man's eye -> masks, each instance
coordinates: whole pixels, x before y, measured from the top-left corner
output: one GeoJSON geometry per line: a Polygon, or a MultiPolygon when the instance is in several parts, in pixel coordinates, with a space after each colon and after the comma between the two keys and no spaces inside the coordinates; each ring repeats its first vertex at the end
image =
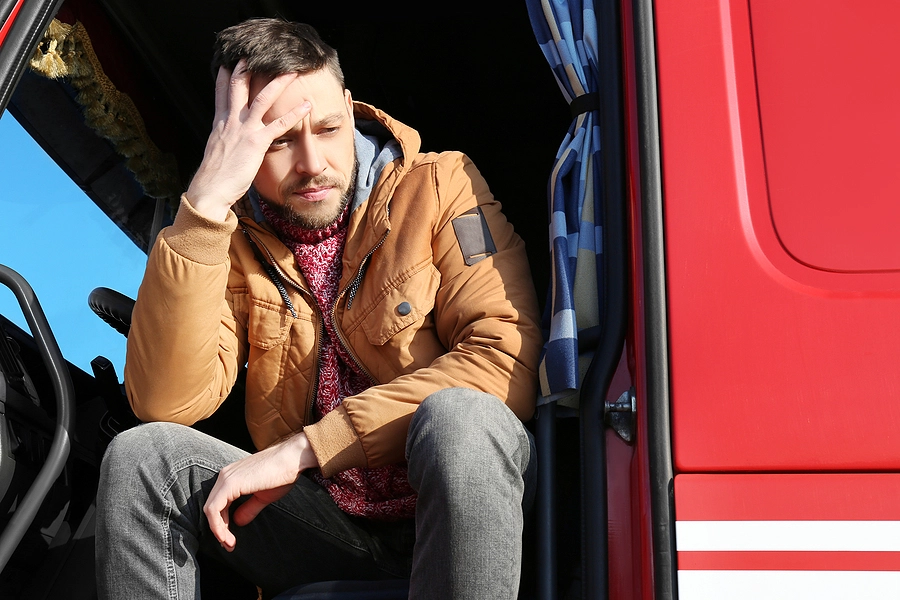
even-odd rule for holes
{"type": "Polygon", "coordinates": [[[339,127],[327,127],[319,130],[318,133],[320,135],[332,135],[336,133],[339,129],[339,127]]]}
{"type": "Polygon", "coordinates": [[[270,144],[270,148],[276,148],[285,146],[288,142],[288,140],[286,139],[276,139],[270,144]]]}

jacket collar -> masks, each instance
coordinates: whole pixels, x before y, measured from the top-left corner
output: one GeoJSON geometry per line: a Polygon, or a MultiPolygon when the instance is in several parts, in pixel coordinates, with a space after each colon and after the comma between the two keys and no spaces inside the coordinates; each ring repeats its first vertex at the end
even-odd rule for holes
{"type": "Polygon", "coordinates": [[[390,229],[389,214],[389,202],[396,187],[408,170],[414,158],[419,152],[421,143],[419,135],[416,131],[371,105],[354,101],[354,115],[357,120],[367,122],[364,126],[367,133],[378,135],[373,129],[379,128],[383,136],[388,139],[393,138],[399,146],[401,156],[385,165],[372,192],[363,204],[367,204],[366,210],[351,213],[350,233],[348,237],[353,237],[354,227],[360,225],[360,218],[365,216],[367,229],[371,229],[372,237],[380,239],[384,233],[390,229]]]}

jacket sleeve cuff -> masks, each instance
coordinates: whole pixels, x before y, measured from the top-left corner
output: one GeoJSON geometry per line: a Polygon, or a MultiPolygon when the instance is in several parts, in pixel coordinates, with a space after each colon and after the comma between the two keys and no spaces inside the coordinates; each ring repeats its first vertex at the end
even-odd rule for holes
{"type": "Polygon", "coordinates": [[[169,247],[178,254],[192,261],[207,265],[223,264],[227,259],[232,234],[237,227],[237,216],[230,210],[225,221],[221,222],[210,220],[198,213],[187,200],[186,196],[182,195],[180,205],[173,224],[164,230],[162,235],[169,247]]]}
{"type": "Polygon", "coordinates": [[[341,404],[314,424],[304,427],[304,431],[317,458],[322,476],[327,478],[347,469],[355,467],[365,467],[368,461],[362,446],[345,408],[341,404]]]}

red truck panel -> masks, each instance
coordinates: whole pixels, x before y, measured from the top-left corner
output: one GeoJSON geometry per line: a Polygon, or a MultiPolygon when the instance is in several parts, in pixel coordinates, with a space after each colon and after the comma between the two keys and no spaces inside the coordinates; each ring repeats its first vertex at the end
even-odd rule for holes
{"type": "Polygon", "coordinates": [[[887,0],[851,6],[866,13],[850,18],[845,2],[808,0],[786,3],[775,0],[659,0],[656,4],[661,132],[665,207],[674,459],[678,472],[893,469],[900,467],[900,276],[900,245],[891,234],[900,227],[896,194],[900,160],[897,118],[887,107],[900,106],[895,64],[896,41],[884,40],[890,25],[900,22],[900,5],[887,0]]]}

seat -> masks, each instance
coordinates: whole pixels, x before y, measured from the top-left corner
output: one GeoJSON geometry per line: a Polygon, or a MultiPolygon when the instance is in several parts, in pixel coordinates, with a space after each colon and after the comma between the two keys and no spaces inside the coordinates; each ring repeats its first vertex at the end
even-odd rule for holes
{"type": "Polygon", "coordinates": [[[88,303],[93,312],[113,328],[127,337],[130,330],[132,313],[135,301],[127,296],[109,288],[99,287],[90,292],[88,303]]]}

